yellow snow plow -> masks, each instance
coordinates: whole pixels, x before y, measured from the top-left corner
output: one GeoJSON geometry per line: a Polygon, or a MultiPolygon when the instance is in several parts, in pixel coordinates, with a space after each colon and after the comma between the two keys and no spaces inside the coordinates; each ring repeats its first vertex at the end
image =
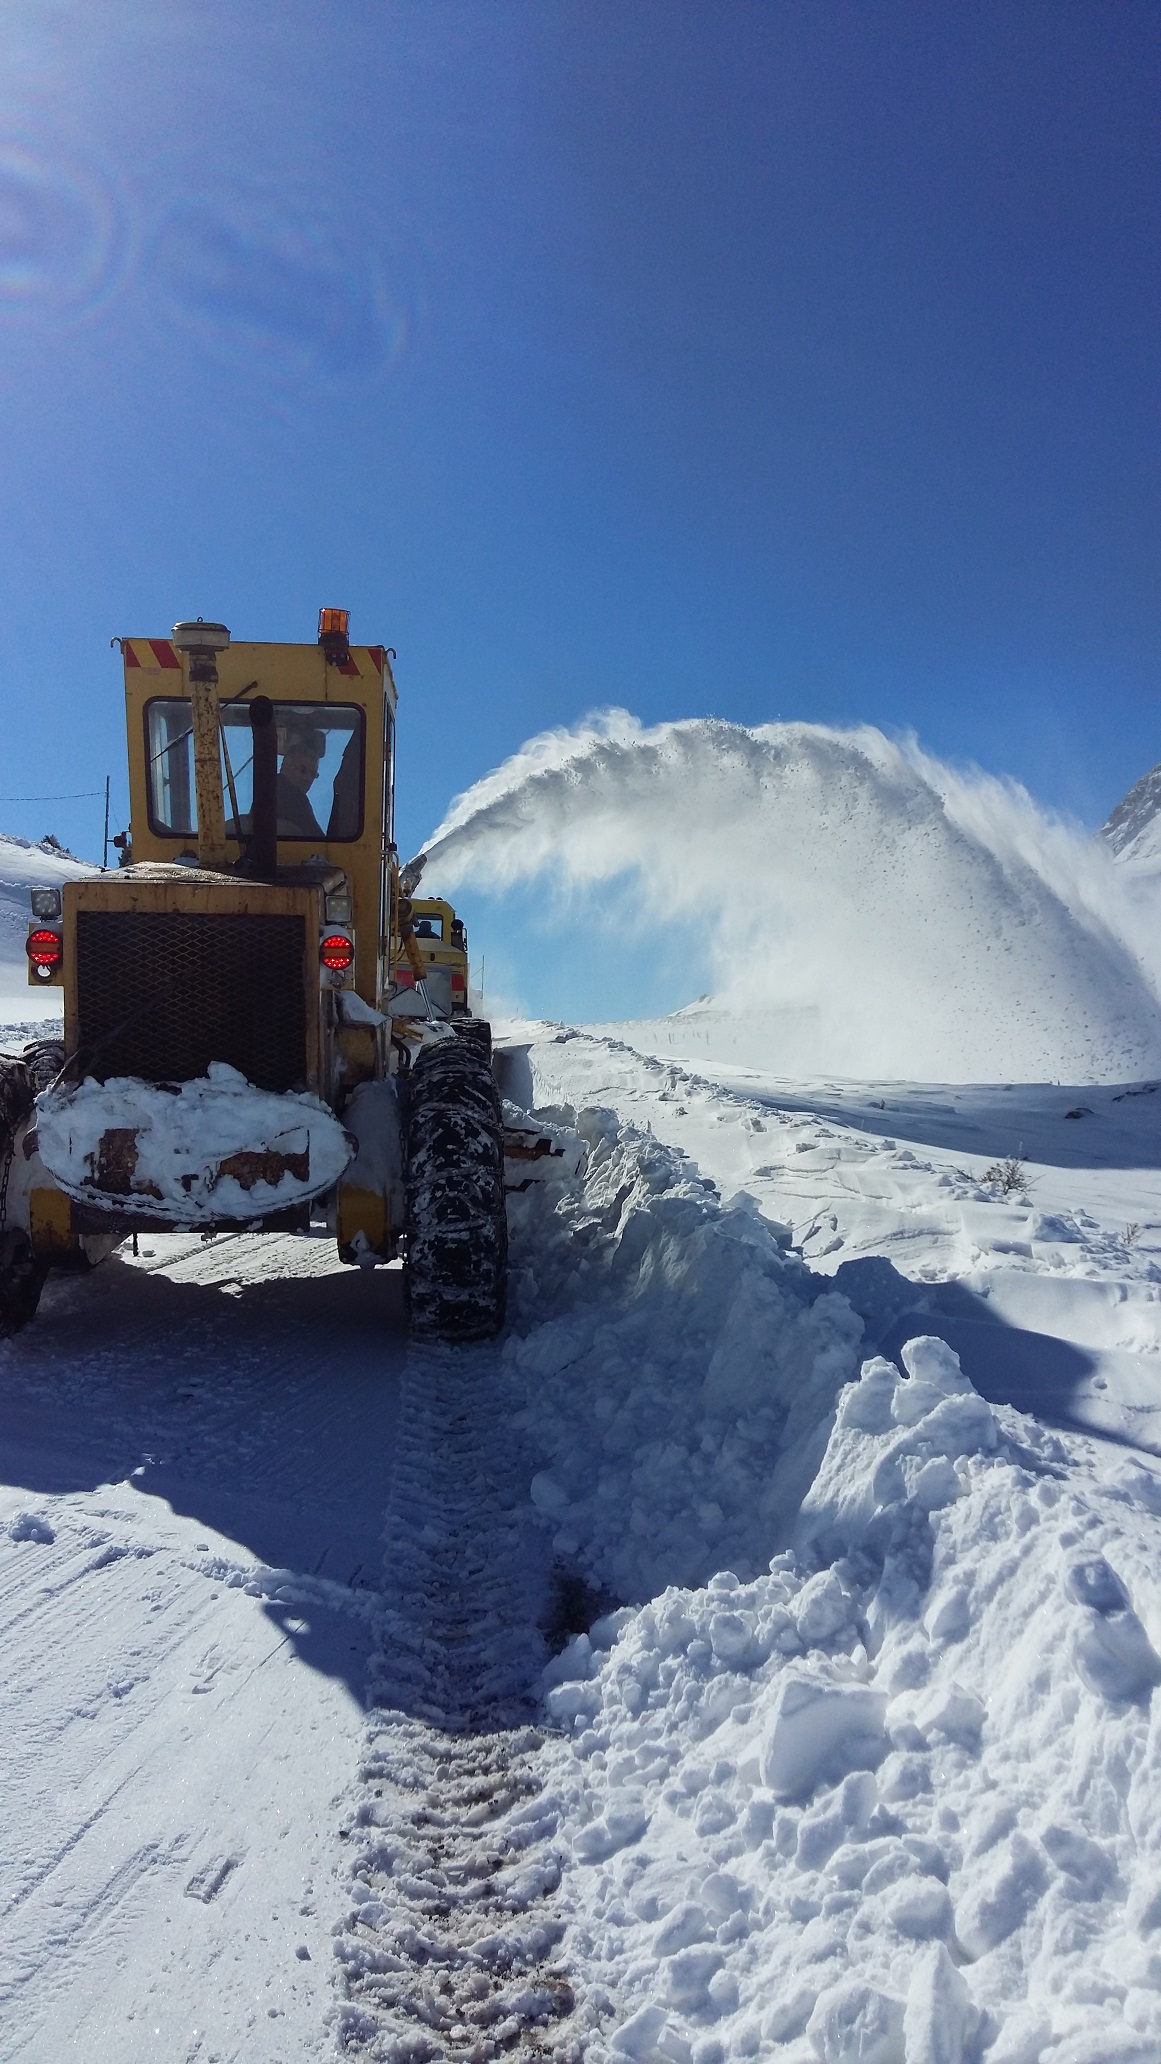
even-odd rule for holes
{"type": "Polygon", "coordinates": [[[305,1230],[326,1221],[344,1260],[367,1265],[405,1257],[412,1329],[423,1337],[484,1338],[503,1323],[506,1258],[501,1115],[490,1066],[490,1028],[469,1013],[466,934],[450,904],[412,898],[422,859],[401,872],[393,842],[395,685],[388,648],[350,643],[346,611],[323,609],[313,644],[240,643],[219,623],[183,621],[168,638],[122,637],[132,822],[115,869],[33,892],[27,944],[30,984],[61,989],[65,1036],[0,1060],[0,1333],[14,1331],[34,1313],[47,1267],[90,1265],[133,1231],[305,1230]]]}

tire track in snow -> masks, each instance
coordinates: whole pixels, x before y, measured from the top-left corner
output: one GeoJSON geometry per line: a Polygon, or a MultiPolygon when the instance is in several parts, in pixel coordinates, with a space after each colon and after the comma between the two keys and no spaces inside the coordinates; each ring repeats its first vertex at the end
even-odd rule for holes
{"type": "Polygon", "coordinates": [[[561,1877],[555,1803],[545,1790],[531,1694],[547,1653],[538,1625],[547,1604],[546,1545],[532,1523],[516,1445],[506,1429],[504,1369],[496,1349],[416,1353],[407,1368],[386,1542],[384,1639],[372,1682],[375,1704],[354,1819],[349,1918],[335,1948],[346,1969],[337,2029],[339,2053],[377,2059],[439,2060],[538,2057],[571,2064],[583,2054],[574,1994],[558,1952],[565,1925],[553,1898],[561,1877]]]}

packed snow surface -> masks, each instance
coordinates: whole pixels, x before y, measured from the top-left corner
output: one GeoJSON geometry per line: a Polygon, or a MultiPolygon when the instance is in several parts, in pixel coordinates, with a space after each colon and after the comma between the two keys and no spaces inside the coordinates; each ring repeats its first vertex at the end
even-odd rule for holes
{"type": "Polygon", "coordinates": [[[726,1011],[764,1007],[781,1013],[780,1057],[783,1067],[947,1080],[1121,1080],[1161,1069],[1161,1031],[1151,929],[1106,846],[1045,815],[1017,784],[945,767],[911,743],[896,744],[870,726],[845,731],[798,723],[746,727],[703,719],[645,727],[616,710],[575,728],[539,736],[459,799],[428,843],[433,878],[450,890],[465,882],[497,888],[542,877],[592,908],[596,899],[618,927],[682,923],[695,929],[716,970],[717,1003],[726,1011]]]}
{"type": "Polygon", "coordinates": [[[557,1147],[510,1200],[511,1321],[494,1346],[407,1351],[398,1271],[342,1271],[325,1238],[150,1236],[88,1277],[51,1277],[38,1321],[0,1348],[0,1634],[7,1659],[0,1716],[12,1768],[0,1798],[0,2023],[13,2064],[247,2057],[248,2064],[536,2055],[581,2064],[1158,2064],[1161,2036],[1161,1094],[1159,1081],[970,1084],[785,1077],[738,1056],[762,1031],[718,1010],[635,1027],[508,1026],[501,1043],[508,1111],[557,1147]]]}
{"type": "Polygon", "coordinates": [[[36,1099],[36,1132],[41,1160],[63,1190],[83,1202],[101,1202],[101,1195],[115,1194],[118,1209],[171,1217],[181,1224],[233,1219],[248,1220],[311,1198],[334,1185],[351,1159],[355,1145],[326,1105],[306,1093],[273,1094],[255,1088],[234,1067],[215,1061],[205,1077],[170,1087],[119,1077],[51,1089],[36,1099]],[[112,1182],[107,1171],[111,1146],[131,1140],[131,1168],[121,1156],[112,1182]]]}
{"type": "Polygon", "coordinates": [[[158,1238],[88,1278],[51,1282],[38,1323],[0,1348],[7,1488],[0,1502],[0,1593],[15,1770],[0,1807],[6,1916],[0,1978],[7,2055],[39,2064],[80,2045],[94,2064],[176,2056],[395,2058],[519,2052],[659,2064],[1100,2064],[1161,2056],[1161,1475],[1144,1375],[1161,1367],[1161,1096],[1150,1082],[1087,1092],[775,1081],[735,1066],[653,1057],[621,1037],[512,1027],[505,1076],[560,1153],[511,1201],[512,1320],[495,1347],[403,1353],[395,1272],[342,1272],[321,1240],[158,1238]],[[1039,1411],[1012,1402],[1024,1342],[1039,1411]]]}

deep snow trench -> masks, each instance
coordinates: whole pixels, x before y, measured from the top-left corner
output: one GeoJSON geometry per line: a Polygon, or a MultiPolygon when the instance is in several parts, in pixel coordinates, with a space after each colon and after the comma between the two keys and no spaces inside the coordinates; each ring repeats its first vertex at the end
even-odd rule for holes
{"type": "Polygon", "coordinates": [[[407,1352],[395,1272],[341,1271],[327,1240],[153,1238],[86,1279],[54,1280],[37,1324],[0,1348],[0,1608],[8,1778],[0,1807],[0,2009],[6,2058],[252,2060],[536,2057],[674,2064],[1090,2064],[1161,2057],[1161,1753],[1153,1710],[1161,1669],[1161,1474],[1154,1371],[1161,1365],[1161,1092],[781,1083],[747,1069],[555,1027],[512,1028],[508,1077],[565,1153],[511,1201],[512,1317],[495,1349],[407,1352]],[[1006,1155],[1019,1186],[988,1173],[1006,1155]]]}

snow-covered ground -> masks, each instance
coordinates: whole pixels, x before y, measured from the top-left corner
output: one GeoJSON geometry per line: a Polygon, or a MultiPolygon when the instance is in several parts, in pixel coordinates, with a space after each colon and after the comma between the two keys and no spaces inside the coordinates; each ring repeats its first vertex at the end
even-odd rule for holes
{"type": "Polygon", "coordinates": [[[88,1279],[55,1280],[35,1327],[0,1349],[6,1470],[0,1551],[11,1778],[3,1793],[5,2054],[35,2064],[80,2049],[92,2060],[531,2055],[642,2060],[1051,2064],[1161,2056],[1161,1792],[1150,1697],[1161,1676],[1161,1471],[1154,1460],[1161,1123],[1152,1093],[796,1084],[648,1055],[617,1033],[508,1027],[507,1075],[570,1153],[511,1202],[514,1316],[497,1347],[407,1354],[394,1272],[341,1271],[321,1240],[150,1238],[88,1279]],[[1028,1202],[984,1178],[1023,1146],[1028,1202]],[[1037,1415],[1004,1402],[1025,1382],[1037,1415]]]}
{"type": "MultiPolygon", "coordinates": [[[[1160,2064],[1161,2046],[1161,1174],[1161,1082],[1143,1065],[1159,1047],[1152,982],[1107,869],[1000,787],[940,784],[930,762],[867,738],[716,740],[761,834],[829,768],[854,849],[934,853],[930,884],[959,856],[971,892],[942,915],[971,979],[940,1005],[936,924],[896,1010],[954,1060],[945,1083],[822,1073],[850,1029],[827,982],[796,997],[719,995],[665,1020],[581,1028],[513,1021],[502,1030],[504,1092],[557,1146],[510,1199],[511,1313],[499,1342],[457,1351],[407,1348],[399,1272],[343,1270],[327,1238],[147,1236],[88,1277],[52,1278],[35,1325],[0,1347],[0,1623],[6,1780],[0,1794],[0,2053],[22,2064],[324,2060],[552,2058],[559,2064],[1160,2064]],[[1034,1082],[971,1080],[969,994],[983,1000],[977,1049],[1053,1055],[1034,1082]],[[1018,968],[1019,913],[1055,943],[1029,988],[1018,968]]],[[[454,816],[482,851],[560,814],[578,867],[594,828],[570,734],[454,816]]],[[[579,753],[599,784],[658,779],[705,769],[708,736],[609,735],[579,753]]],[[[906,958],[872,868],[869,913],[896,959],[867,1016],[873,1053],[906,958]]],[[[1150,798],[1126,817],[1140,858],[1150,798]]]]}
{"type": "Polygon", "coordinates": [[[206,1246],[195,1237],[144,1237],[136,1261],[126,1250],[88,1278],[54,1278],[36,1326],[0,1348],[0,1628],[5,1776],[0,1814],[4,1920],[0,1932],[0,2052],[15,2061],[249,2058],[268,2064],[321,2053],[332,1996],[331,1946],[345,1797],[362,1747],[367,1669],[382,1591],[382,1522],[402,1355],[396,1273],[371,1280],[338,1269],[332,1244],[244,1236],[206,1246]]]}
{"type": "Polygon", "coordinates": [[[542,1104],[611,1105],[651,1135],[659,1159],[684,1149],[720,1188],[723,1243],[694,1299],[681,1294],[679,1255],[656,1240],[652,1295],[671,1316],[625,1329],[560,1320],[510,1352],[544,1377],[537,1418],[546,1470],[532,1490],[552,1517],[558,1550],[636,1608],[600,1622],[550,1669],[549,1710],[573,1737],[556,1765],[573,1855],[573,1966],[631,2015],[609,2039],[610,2056],[719,2058],[1077,2060],[1161,2056],[1159,1757],[1150,1700],[1161,1673],[1159,1522],[1161,1131],[1152,1084],[1125,1091],[779,1083],[727,1064],[694,1069],[632,1049],[631,1034],[514,1026],[508,1081],[542,1104]],[[766,1228],[781,1225],[811,1263],[813,1362],[790,1340],[766,1228]],[[725,1253],[750,1236],[760,1260],[739,1278],[725,1253]],[[839,1289],[865,1320],[861,1339],[843,1334],[839,1289]],[[839,1388],[871,1348],[858,1386],[839,1388]]]}

